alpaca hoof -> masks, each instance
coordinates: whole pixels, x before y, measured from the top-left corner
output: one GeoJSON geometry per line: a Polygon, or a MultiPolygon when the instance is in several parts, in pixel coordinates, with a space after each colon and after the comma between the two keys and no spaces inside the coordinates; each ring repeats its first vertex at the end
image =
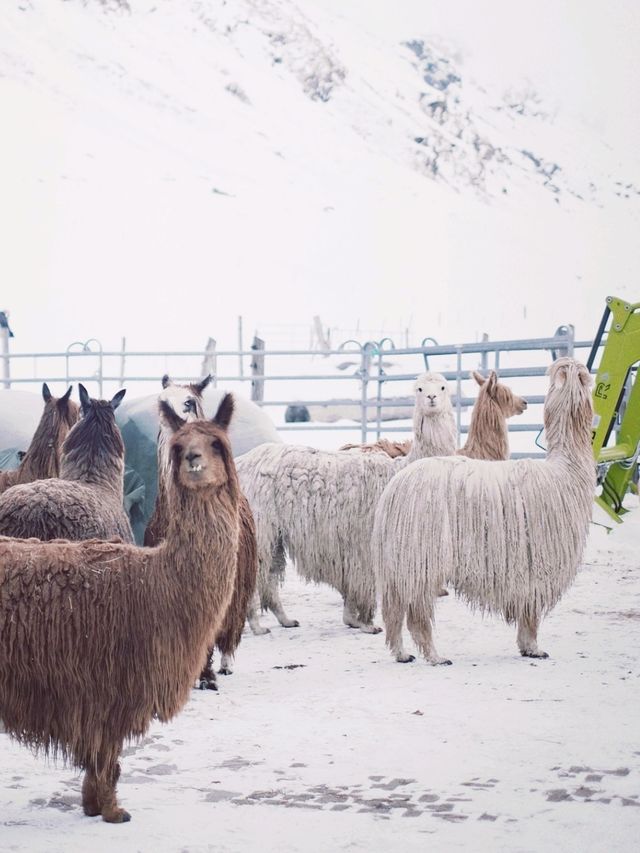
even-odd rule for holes
{"type": "Polygon", "coordinates": [[[444,597],[449,595],[449,593],[447,589],[441,589],[438,593],[438,597],[444,597]]]}
{"type": "Polygon", "coordinates": [[[83,811],[85,815],[91,817],[95,817],[101,815],[101,810],[99,806],[95,805],[83,805],[83,811]]]}
{"type": "Polygon", "coordinates": [[[221,667],[218,671],[219,674],[227,676],[233,674],[233,672],[232,668],[228,667],[221,667]]]}
{"type": "Polygon", "coordinates": [[[263,636],[271,633],[271,629],[261,626],[254,627],[250,626],[253,634],[256,636],[263,636]]]}
{"type": "Polygon", "coordinates": [[[448,666],[452,665],[452,661],[448,659],[440,658],[442,659],[437,659],[430,662],[432,666],[448,666]]]}
{"type": "Polygon", "coordinates": [[[410,663],[415,661],[415,656],[411,654],[400,654],[396,656],[396,661],[400,663],[410,663]]]}
{"type": "Polygon", "coordinates": [[[300,624],[298,620],[288,620],[280,623],[284,628],[288,628],[299,627],[300,624]]]}
{"type": "Polygon", "coordinates": [[[103,820],[110,823],[123,823],[131,821],[131,814],[124,809],[118,808],[113,811],[102,814],[103,820]]]}
{"type": "Polygon", "coordinates": [[[360,626],[362,632],[369,634],[378,634],[382,632],[382,628],[378,626],[371,624],[360,626]]]}
{"type": "Polygon", "coordinates": [[[199,690],[207,690],[218,691],[218,687],[215,680],[205,679],[201,679],[198,686],[199,690]]]}
{"type": "Polygon", "coordinates": [[[521,656],[530,658],[539,659],[549,659],[549,654],[543,651],[539,651],[521,650],[521,656]]]}

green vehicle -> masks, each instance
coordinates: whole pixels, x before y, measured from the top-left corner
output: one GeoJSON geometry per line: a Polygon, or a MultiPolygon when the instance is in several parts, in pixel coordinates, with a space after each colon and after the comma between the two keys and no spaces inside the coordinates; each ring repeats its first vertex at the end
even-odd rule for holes
{"type": "Polygon", "coordinates": [[[606,334],[602,356],[596,375],[593,395],[594,413],[592,440],[594,456],[598,464],[598,483],[600,492],[595,501],[615,522],[620,523],[627,510],[623,507],[623,499],[629,488],[637,492],[638,457],[640,449],[640,383],[637,378],[640,359],[640,303],[633,304],[610,295],[606,300],[607,304],[586,366],[591,370],[597,353],[606,334]],[[616,430],[615,442],[608,446],[611,433],[616,430]]]}

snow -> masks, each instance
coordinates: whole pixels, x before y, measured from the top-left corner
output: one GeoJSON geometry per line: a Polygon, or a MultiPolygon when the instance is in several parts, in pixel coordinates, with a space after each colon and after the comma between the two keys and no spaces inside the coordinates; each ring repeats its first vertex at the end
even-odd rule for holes
{"type": "Polygon", "coordinates": [[[71,769],[48,765],[0,735],[0,821],[3,851],[97,851],[223,851],[416,851],[425,849],[539,851],[626,851],[634,848],[640,823],[640,757],[637,740],[638,677],[637,650],[640,639],[640,511],[636,497],[628,499],[631,511],[612,534],[593,524],[584,561],[575,584],[541,627],[540,641],[552,657],[535,662],[518,657],[514,630],[497,619],[480,617],[452,596],[439,600],[436,636],[439,651],[453,659],[453,666],[433,668],[422,662],[395,664],[384,647],[384,635],[365,635],[342,626],[339,596],[327,588],[304,585],[290,570],[282,595],[288,610],[302,625],[285,630],[265,616],[272,633],[262,638],[245,633],[233,676],[221,679],[219,694],[194,691],[185,711],[168,725],[154,724],[144,741],[127,749],[118,793],[132,815],[132,823],[115,827],[81,815],[78,774],[71,769]]]}

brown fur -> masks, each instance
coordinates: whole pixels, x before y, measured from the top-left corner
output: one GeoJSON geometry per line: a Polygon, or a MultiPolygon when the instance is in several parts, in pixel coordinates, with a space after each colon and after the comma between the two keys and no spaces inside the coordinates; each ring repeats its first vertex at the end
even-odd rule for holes
{"type": "Polygon", "coordinates": [[[141,548],[123,543],[16,540],[0,537],[0,719],[11,736],[37,751],[63,758],[86,771],[83,787],[84,812],[115,823],[130,819],[128,814],[118,806],[115,787],[119,774],[118,760],[125,740],[143,736],[154,717],[166,722],[182,709],[205,657],[212,627],[217,630],[231,598],[237,560],[239,487],[226,431],[233,404],[228,394],[213,421],[186,424],[179,419],[173,420],[171,498],[172,512],[165,542],[156,548],[141,548]],[[203,470],[196,474],[191,464],[194,456],[202,462],[203,470]]]}
{"type": "Polygon", "coordinates": [[[28,483],[41,479],[58,477],[62,444],[70,430],[78,419],[80,410],[77,404],[70,399],[71,386],[62,397],[56,398],[52,396],[46,383],[43,383],[42,392],[45,405],[40,421],[29,446],[17,470],[0,472],[0,494],[14,485],[28,483]]]}
{"type": "MultiPolygon", "coordinates": [[[[517,396],[506,386],[499,382],[495,371],[491,371],[486,381],[479,372],[473,371],[472,376],[481,388],[472,412],[467,440],[464,446],[456,451],[458,455],[487,460],[508,460],[509,456],[508,430],[506,420],[514,415],[522,413],[527,407],[526,400],[517,396]]],[[[344,450],[358,448],[365,452],[383,452],[393,458],[408,455],[412,445],[411,440],[396,442],[383,438],[374,443],[361,445],[347,444],[339,449],[344,450]]]]}
{"type": "MultiPolygon", "coordinates": [[[[253,516],[247,500],[241,492],[239,502],[240,534],[237,570],[232,598],[222,626],[211,647],[204,667],[199,678],[200,687],[207,689],[217,689],[215,670],[213,666],[213,654],[216,646],[223,656],[234,656],[240,643],[249,605],[255,589],[258,569],[255,526],[253,516]]],[[[154,511],[145,532],[144,545],[153,546],[163,541],[168,527],[170,513],[163,455],[166,438],[162,423],[158,438],[158,490],[154,511]]],[[[202,394],[210,379],[206,378],[199,383],[191,383],[183,388],[189,392],[187,418],[203,419],[202,394]]],[[[162,388],[166,389],[173,384],[166,374],[162,379],[162,388]]],[[[231,671],[223,660],[220,672],[227,675],[231,671]]]]}
{"type": "Polygon", "coordinates": [[[47,479],[15,486],[0,497],[0,535],[24,538],[35,537],[42,540],[62,538],[74,540],[119,538],[127,542],[134,542],[128,517],[123,506],[124,447],[120,432],[115,422],[114,412],[124,392],[119,392],[111,402],[90,400],[84,388],[80,385],[83,416],[70,431],[63,444],[59,478],[47,479]]]}

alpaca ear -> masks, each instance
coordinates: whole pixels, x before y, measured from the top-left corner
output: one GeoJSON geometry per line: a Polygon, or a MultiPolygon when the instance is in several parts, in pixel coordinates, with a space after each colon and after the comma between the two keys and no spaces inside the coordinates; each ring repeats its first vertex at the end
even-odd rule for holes
{"type": "Polygon", "coordinates": [[[111,408],[115,411],[120,404],[126,393],[126,389],[122,389],[116,393],[110,402],[111,408]]]}
{"type": "Polygon", "coordinates": [[[170,385],[172,384],[171,380],[168,374],[164,374],[161,381],[162,385],[162,388],[165,389],[170,385]]]}
{"type": "Polygon", "coordinates": [[[587,368],[583,364],[578,364],[578,376],[583,386],[587,388],[591,387],[593,383],[592,377],[587,368]]]}
{"type": "Polygon", "coordinates": [[[494,395],[498,380],[496,372],[492,370],[489,375],[486,381],[486,388],[487,392],[490,396],[494,395]]]}
{"type": "Polygon", "coordinates": [[[222,428],[226,430],[230,424],[234,409],[234,402],[233,395],[229,393],[226,393],[219,406],[217,412],[212,421],[222,428]]]}
{"type": "Polygon", "coordinates": [[[52,395],[48,386],[45,381],[42,386],[42,396],[45,403],[47,403],[52,399],[52,395]]]}
{"type": "Polygon", "coordinates": [[[481,387],[485,384],[485,379],[479,372],[475,370],[471,372],[471,378],[475,379],[476,383],[481,387]]]}
{"type": "Polygon", "coordinates": [[[82,383],[79,383],[78,387],[81,406],[83,414],[85,414],[90,410],[91,406],[91,401],[88,393],[86,389],[82,383]]]}
{"type": "Polygon", "coordinates": [[[177,432],[180,428],[186,424],[186,420],[180,417],[175,411],[172,406],[163,400],[159,400],[159,408],[161,420],[171,428],[173,432],[177,432]]]}
{"type": "Polygon", "coordinates": [[[212,378],[211,373],[206,376],[198,383],[192,383],[191,387],[198,396],[201,396],[203,391],[209,384],[212,378]]]}
{"type": "Polygon", "coordinates": [[[18,452],[17,450],[17,457],[21,463],[27,454],[26,451],[19,450],[18,452]]]}
{"type": "Polygon", "coordinates": [[[71,384],[66,393],[62,397],[58,399],[57,403],[58,407],[62,408],[66,407],[66,405],[69,400],[72,390],[73,386],[71,384]]]}

